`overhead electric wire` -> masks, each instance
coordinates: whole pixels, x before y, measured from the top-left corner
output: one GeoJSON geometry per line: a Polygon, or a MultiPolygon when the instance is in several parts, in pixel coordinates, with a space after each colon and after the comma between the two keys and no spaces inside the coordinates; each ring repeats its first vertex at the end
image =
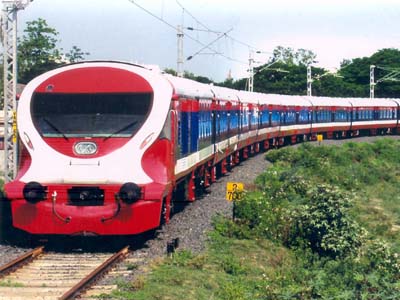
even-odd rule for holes
{"type": "Polygon", "coordinates": [[[214,43],[223,37],[227,35],[227,33],[233,30],[232,27],[230,30],[225,33],[222,34],[208,44],[202,48],[192,55],[187,58],[187,60],[189,60],[193,58],[194,56],[198,54],[202,51],[207,48],[214,43]]]}
{"type": "Polygon", "coordinates": [[[214,31],[212,30],[207,26],[199,20],[192,14],[177,0],[176,1],[176,3],[191,17],[199,24],[209,31],[212,31],[210,32],[214,31]]]}
{"type": "Polygon", "coordinates": [[[376,81],[376,83],[387,81],[399,82],[400,80],[400,78],[396,78],[400,76],[400,68],[378,66],[377,66],[375,67],[382,70],[389,72],[381,78],[376,81]]]}
{"type": "Polygon", "coordinates": [[[138,4],[133,0],[127,0],[138,7],[150,15],[162,22],[166,25],[174,29],[175,30],[177,30],[176,26],[173,25],[169,23],[162,18],[159,17],[153,13],[142,6],[138,4]]]}
{"type": "MultiPolygon", "coordinates": [[[[248,63],[233,58],[216,51],[216,50],[205,44],[193,37],[188,34],[184,35],[189,38],[191,40],[199,44],[205,48],[203,49],[207,49],[213,52],[213,53],[231,61],[243,64],[247,64],[248,63]]],[[[177,30],[177,27],[169,23],[163,19],[159,17],[153,13],[137,3],[133,0],[127,0],[145,12],[163,23],[169,27],[175,29],[173,30],[177,30]]]]}
{"type": "Polygon", "coordinates": [[[400,71],[400,69],[398,66],[397,68],[389,67],[376,66],[376,68],[377,68],[387,71],[400,71]]]}
{"type": "MultiPolygon", "coordinates": [[[[176,3],[191,17],[199,24],[209,31],[210,32],[218,32],[216,31],[215,31],[210,28],[203,23],[186,9],[178,0],[176,0],[176,3]]],[[[257,49],[257,48],[249,44],[239,40],[235,38],[230,35],[225,35],[229,38],[237,43],[241,44],[249,48],[253,49],[257,49]]]]}

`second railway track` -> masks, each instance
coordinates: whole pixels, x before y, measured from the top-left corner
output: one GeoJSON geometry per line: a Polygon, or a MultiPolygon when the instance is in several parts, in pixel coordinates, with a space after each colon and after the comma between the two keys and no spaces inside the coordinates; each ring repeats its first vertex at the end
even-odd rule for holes
{"type": "Polygon", "coordinates": [[[23,256],[15,260],[0,268],[0,300],[35,299],[53,300],[54,299],[72,299],[93,284],[98,276],[111,268],[113,264],[124,258],[128,253],[128,246],[116,253],[63,253],[45,252],[42,246],[23,256]]]}

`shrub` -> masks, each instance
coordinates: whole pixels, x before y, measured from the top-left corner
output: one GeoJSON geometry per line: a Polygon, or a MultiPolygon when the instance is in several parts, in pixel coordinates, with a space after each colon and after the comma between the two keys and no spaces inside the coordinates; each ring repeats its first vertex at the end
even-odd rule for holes
{"type": "Polygon", "coordinates": [[[363,254],[367,262],[366,269],[363,271],[368,272],[373,270],[377,270],[383,275],[389,275],[397,280],[400,280],[400,258],[398,253],[394,253],[388,244],[381,240],[376,240],[367,242],[363,254]]]}
{"type": "Polygon", "coordinates": [[[322,256],[337,257],[343,257],[349,254],[355,254],[358,248],[361,244],[362,234],[362,228],[352,218],[349,212],[351,206],[351,202],[348,196],[338,188],[324,184],[321,184],[311,189],[308,193],[309,202],[296,209],[294,226],[292,228],[291,237],[294,239],[288,242],[292,245],[307,245],[315,252],[322,256]]]}

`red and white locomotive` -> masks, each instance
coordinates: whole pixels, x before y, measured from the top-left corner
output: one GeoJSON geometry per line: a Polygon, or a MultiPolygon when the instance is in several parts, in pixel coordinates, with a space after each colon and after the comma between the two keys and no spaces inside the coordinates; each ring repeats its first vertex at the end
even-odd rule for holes
{"type": "Polygon", "coordinates": [[[16,179],[5,186],[6,197],[11,201],[13,226],[33,234],[98,235],[125,235],[141,233],[155,228],[168,220],[172,200],[195,200],[197,190],[208,186],[221,174],[253,153],[269,147],[314,138],[319,132],[329,137],[345,137],[361,134],[396,133],[399,127],[399,101],[394,99],[362,99],[272,95],[232,90],[159,73],[136,65],[118,62],[84,62],[70,65],[48,72],[34,79],[27,85],[20,98],[18,110],[18,130],[21,141],[19,167],[16,179]]]}

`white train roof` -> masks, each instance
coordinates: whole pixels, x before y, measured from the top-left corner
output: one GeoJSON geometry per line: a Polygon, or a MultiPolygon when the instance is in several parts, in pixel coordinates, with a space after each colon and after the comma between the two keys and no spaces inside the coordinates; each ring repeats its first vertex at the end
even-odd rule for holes
{"type": "Polygon", "coordinates": [[[388,99],[393,101],[397,103],[399,106],[400,104],[400,99],[394,98],[388,98],[388,99]]]}
{"type": "Polygon", "coordinates": [[[351,103],[349,102],[349,98],[327,97],[306,96],[302,96],[305,98],[313,104],[313,106],[325,106],[344,107],[351,107],[351,103]]]}
{"type": "Polygon", "coordinates": [[[301,96],[285,95],[277,94],[260,94],[260,104],[282,105],[295,106],[303,106],[307,107],[312,105],[311,104],[308,100],[305,99],[301,96]]]}
{"type": "Polygon", "coordinates": [[[207,98],[213,98],[214,96],[210,88],[210,85],[205,84],[189,79],[180,77],[176,77],[169,74],[163,74],[172,85],[176,94],[196,98],[194,97],[207,98]]]}
{"type": "Polygon", "coordinates": [[[302,96],[294,95],[279,95],[281,98],[282,105],[295,106],[299,106],[308,107],[312,105],[310,101],[302,96]]]}
{"type": "Polygon", "coordinates": [[[237,101],[239,100],[238,95],[238,91],[224,87],[223,87],[211,85],[210,86],[211,91],[214,93],[216,99],[223,100],[233,101],[237,101]]]}
{"type": "Polygon", "coordinates": [[[383,107],[390,107],[397,106],[397,102],[391,99],[381,98],[372,98],[374,99],[366,98],[349,98],[347,99],[351,102],[353,106],[368,107],[378,107],[376,106],[383,107]]]}
{"type": "Polygon", "coordinates": [[[260,103],[261,102],[260,100],[263,94],[246,91],[240,90],[242,91],[237,91],[238,99],[239,97],[240,101],[245,102],[256,104],[260,103]]]}

